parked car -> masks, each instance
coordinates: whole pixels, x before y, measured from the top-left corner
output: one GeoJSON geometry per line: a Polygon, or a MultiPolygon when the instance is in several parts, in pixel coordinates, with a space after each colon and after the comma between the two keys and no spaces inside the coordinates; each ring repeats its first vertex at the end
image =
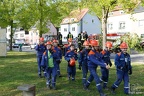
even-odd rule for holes
{"type": "Polygon", "coordinates": [[[19,48],[19,44],[14,43],[12,46],[12,48],[19,48]]]}
{"type": "Polygon", "coordinates": [[[30,45],[28,44],[23,44],[23,46],[21,47],[26,48],[30,48],[30,45]]]}
{"type": "Polygon", "coordinates": [[[31,44],[30,47],[32,49],[34,49],[36,46],[36,44],[31,44]]]}

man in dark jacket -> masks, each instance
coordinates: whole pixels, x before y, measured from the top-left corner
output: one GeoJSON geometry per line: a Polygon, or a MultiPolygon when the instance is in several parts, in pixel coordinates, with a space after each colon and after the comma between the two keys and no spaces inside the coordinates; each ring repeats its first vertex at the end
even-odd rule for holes
{"type": "Polygon", "coordinates": [[[59,31],[58,36],[59,45],[62,45],[62,35],[59,31]]]}
{"type": "Polygon", "coordinates": [[[70,31],[67,36],[67,41],[69,38],[73,39],[73,33],[72,35],[70,31]]]}

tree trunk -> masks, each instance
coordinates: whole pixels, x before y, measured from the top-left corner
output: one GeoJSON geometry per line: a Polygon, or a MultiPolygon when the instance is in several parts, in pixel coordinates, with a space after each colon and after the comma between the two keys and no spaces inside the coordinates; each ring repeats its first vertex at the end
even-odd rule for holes
{"type": "Polygon", "coordinates": [[[11,28],[10,41],[10,51],[12,51],[12,46],[13,34],[13,20],[10,21],[11,28]]]}
{"type": "Polygon", "coordinates": [[[107,37],[107,19],[105,15],[106,14],[104,9],[102,9],[102,16],[103,14],[102,21],[102,27],[103,39],[103,49],[105,49],[105,45],[107,37]]]}
{"type": "Polygon", "coordinates": [[[43,14],[42,5],[43,1],[42,0],[38,1],[40,2],[40,25],[39,34],[41,38],[42,36],[43,31],[42,33],[43,30],[43,24],[42,26],[43,18],[43,14]]]}

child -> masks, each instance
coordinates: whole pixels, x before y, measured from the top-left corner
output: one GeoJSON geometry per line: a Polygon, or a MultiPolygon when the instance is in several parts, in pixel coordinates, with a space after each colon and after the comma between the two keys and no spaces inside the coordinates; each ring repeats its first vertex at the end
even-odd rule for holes
{"type": "Polygon", "coordinates": [[[82,72],[83,76],[82,80],[83,86],[86,82],[86,81],[88,70],[88,61],[87,57],[90,50],[89,45],[90,45],[88,41],[85,41],[83,45],[86,47],[80,52],[78,53],[80,54],[79,63],[81,64],[82,68],[82,72]]]}
{"type": "Polygon", "coordinates": [[[84,87],[85,90],[87,90],[90,84],[93,80],[94,79],[96,83],[96,86],[100,95],[101,96],[107,96],[102,92],[102,88],[100,82],[99,76],[97,74],[96,68],[97,70],[98,65],[102,67],[106,67],[104,68],[109,69],[109,66],[105,63],[103,62],[100,54],[98,51],[99,46],[99,42],[96,40],[92,40],[90,43],[92,47],[92,51],[91,49],[88,55],[88,61],[89,59],[88,64],[88,68],[90,72],[90,75],[84,87]]]}
{"type": "Polygon", "coordinates": [[[64,54],[64,56],[67,52],[68,51],[70,50],[70,47],[72,43],[72,38],[69,38],[68,41],[68,46],[65,47],[64,54]]]}
{"type": "Polygon", "coordinates": [[[74,50],[75,48],[73,44],[70,45],[70,50],[66,53],[65,58],[65,59],[68,63],[67,71],[68,75],[68,79],[70,80],[71,75],[72,77],[72,81],[75,81],[76,69],[76,65],[75,64],[71,64],[72,59],[73,60],[77,60],[78,59],[77,54],[74,50]]]}
{"type": "Polygon", "coordinates": [[[53,40],[54,51],[55,49],[56,51],[56,52],[58,55],[56,62],[57,70],[57,74],[60,78],[61,77],[60,68],[60,66],[59,66],[61,62],[62,58],[62,52],[60,47],[58,47],[58,41],[57,40],[53,40]]]}
{"type": "Polygon", "coordinates": [[[121,52],[117,53],[115,57],[115,64],[117,72],[117,79],[113,85],[111,86],[111,90],[112,94],[115,94],[115,89],[118,88],[118,87],[122,81],[123,79],[124,83],[124,92],[125,94],[129,94],[129,75],[133,74],[132,73],[131,59],[129,53],[128,55],[127,50],[128,46],[127,43],[124,42],[121,44],[120,45],[121,52]]]}
{"type": "MultiPolygon", "coordinates": [[[[35,48],[36,52],[37,50],[37,55],[38,69],[38,75],[41,79],[42,76],[41,71],[42,71],[42,67],[40,66],[41,64],[42,56],[46,49],[45,45],[44,44],[44,38],[42,36],[39,40],[40,42],[35,48]]],[[[43,71],[44,71],[44,70],[43,69],[43,71]]],[[[45,73],[44,72],[44,74],[45,74],[45,73]]]]}
{"type": "MultiPolygon", "coordinates": [[[[106,42],[106,48],[102,51],[101,52],[102,58],[105,63],[111,67],[112,65],[111,61],[110,60],[110,53],[111,55],[110,50],[112,46],[112,43],[110,42],[106,42]]],[[[107,90],[108,90],[107,86],[109,74],[109,70],[103,67],[101,67],[101,71],[102,75],[100,79],[102,83],[103,80],[104,81],[103,84],[103,88],[107,90]]]]}
{"type": "Polygon", "coordinates": [[[57,67],[56,69],[56,63],[55,63],[58,56],[58,55],[55,50],[52,49],[52,43],[51,42],[47,42],[46,45],[47,50],[43,53],[41,65],[43,67],[45,67],[46,75],[46,80],[47,78],[46,84],[48,89],[51,89],[51,83],[52,85],[52,89],[56,90],[56,86],[55,88],[56,84],[55,86],[56,81],[56,77],[57,73],[56,74],[57,70],[56,71],[57,67]]]}

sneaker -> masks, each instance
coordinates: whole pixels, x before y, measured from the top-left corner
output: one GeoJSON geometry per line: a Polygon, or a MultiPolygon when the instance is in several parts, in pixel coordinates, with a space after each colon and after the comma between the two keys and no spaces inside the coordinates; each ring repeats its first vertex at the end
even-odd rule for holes
{"type": "Polygon", "coordinates": [[[103,87],[104,90],[109,90],[108,87],[103,87]]]}
{"type": "Polygon", "coordinates": [[[59,77],[62,77],[60,74],[59,77]]]}
{"type": "Polygon", "coordinates": [[[70,77],[68,77],[68,80],[70,80],[70,77]]]}
{"type": "Polygon", "coordinates": [[[39,78],[42,78],[42,75],[40,74],[38,74],[39,78]]]}
{"type": "Polygon", "coordinates": [[[72,81],[75,81],[75,78],[72,78],[72,81]]]}
{"type": "Polygon", "coordinates": [[[116,94],[115,91],[115,89],[111,87],[111,92],[112,94],[116,94]]]}
{"type": "Polygon", "coordinates": [[[51,88],[54,90],[56,90],[56,87],[54,86],[51,88]]]}
{"type": "Polygon", "coordinates": [[[47,87],[50,91],[51,87],[50,84],[49,86],[48,84],[47,87]]]}
{"type": "Polygon", "coordinates": [[[100,96],[108,96],[106,94],[102,93],[100,93],[100,96]]]}
{"type": "Polygon", "coordinates": [[[83,85],[83,89],[89,91],[88,87],[85,85],[83,85]]]}
{"type": "Polygon", "coordinates": [[[127,95],[131,95],[129,93],[125,93],[127,95]]]}

